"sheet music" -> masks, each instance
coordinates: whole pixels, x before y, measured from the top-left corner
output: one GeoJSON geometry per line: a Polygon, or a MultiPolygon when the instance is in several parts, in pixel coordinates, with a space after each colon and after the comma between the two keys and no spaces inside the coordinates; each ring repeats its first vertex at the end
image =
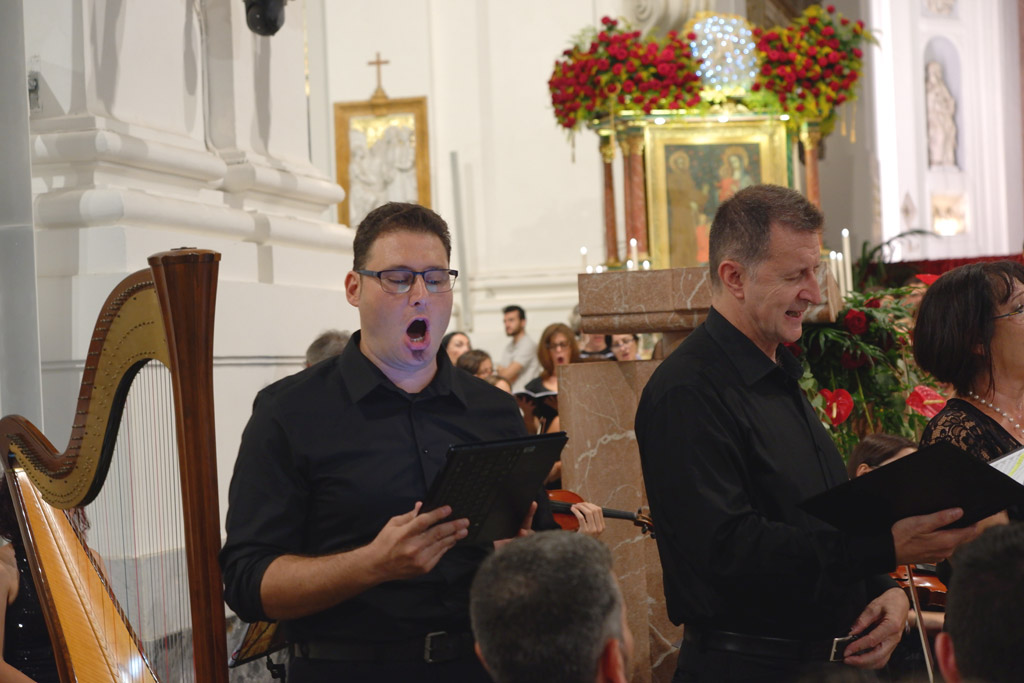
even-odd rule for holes
{"type": "Polygon", "coordinates": [[[1020,448],[990,462],[991,466],[1009,476],[1019,483],[1024,484],[1024,448],[1020,448]]]}

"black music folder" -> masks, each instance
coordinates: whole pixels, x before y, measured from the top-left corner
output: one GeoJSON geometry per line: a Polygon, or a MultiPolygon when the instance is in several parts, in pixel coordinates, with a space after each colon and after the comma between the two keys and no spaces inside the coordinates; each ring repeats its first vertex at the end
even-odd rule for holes
{"type": "Polygon", "coordinates": [[[961,507],[965,514],[950,527],[965,527],[1016,504],[1024,504],[1024,448],[987,463],[948,443],[936,443],[799,503],[801,508],[837,528],[853,534],[875,534],[889,531],[895,522],[906,517],[928,514],[953,507],[961,507]]]}
{"type": "Polygon", "coordinates": [[[561,451],[568,440],[564,432],[493,441],[449,446],[446,464],[433,482],[422,509],[428,511],[444,505],[451,505],[452,513],[448,519],[468,518],[470,522],[467,536],[459,542],[465,544],[483,544],[516,536],[531,504],[543,490],[543,483],[551,469],[559,459],[561,451]]]}

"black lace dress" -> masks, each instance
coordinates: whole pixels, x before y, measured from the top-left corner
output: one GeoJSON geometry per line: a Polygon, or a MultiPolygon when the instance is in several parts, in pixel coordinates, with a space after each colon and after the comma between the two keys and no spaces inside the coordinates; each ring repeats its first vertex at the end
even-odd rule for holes
{"type": "Polygon", "coordinates": [[[988,462],[1015,449],[1020,448],[1022,444],[998,422],[967,401],[956,398],[948,399],[945,407],[929,422],[922,435],[920,446],[924,447],[938,442],[948,442],[984,461],[988,462]]]}
{"type": "Polygon", "coordinates": [[[7,607],[4,632],[3,655],[5,661],[38,683],[59,683],[59,677],[48,631],[24,550],[18,545],[14,545],[20,581],[18,593],[14,601],[7,607]]]}

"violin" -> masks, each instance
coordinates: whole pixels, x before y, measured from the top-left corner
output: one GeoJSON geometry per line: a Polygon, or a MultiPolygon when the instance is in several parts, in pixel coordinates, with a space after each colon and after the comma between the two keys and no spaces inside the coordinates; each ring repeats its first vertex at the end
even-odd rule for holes
{"type": "MultiPolygon", "coordinates": [[[[935,564],[912,564],[913,574],[913,586],[916,591],[921,610],[926,609],[944,610],[946,603],[947,586],[937,577],[935,564]]],[[[900,565],[890,575],[910,597],[910,572],[907,565],[900,565]]]]}
{"type": "MultiPolygon", "coordinates": [[[[580,523],[571,510],[572,504],[585,502],[582,497],[571,491],[560,489],[553,489],[547,491],[554,519],[563,530],[577,531],[580,523]]],[[[645,534],[650,533],[652,538],[654,537],[654,524],[651,517],[638,511],[634,513],[626,511],[601,507],[605,519],[621,519],[630,521],[641,529],[641,533],[645,534]]]]}

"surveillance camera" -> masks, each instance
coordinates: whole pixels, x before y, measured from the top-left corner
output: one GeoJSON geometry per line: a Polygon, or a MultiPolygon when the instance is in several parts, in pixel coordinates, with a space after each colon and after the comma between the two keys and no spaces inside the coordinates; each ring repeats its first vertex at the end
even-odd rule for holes
{"type": "Polygon", "coordinates": [[[267,36],[272,36],[280,29],[285,20],[284,5],[287,0],[243,0],[245,4],[247,26],[256,34],[267,36]]]}

